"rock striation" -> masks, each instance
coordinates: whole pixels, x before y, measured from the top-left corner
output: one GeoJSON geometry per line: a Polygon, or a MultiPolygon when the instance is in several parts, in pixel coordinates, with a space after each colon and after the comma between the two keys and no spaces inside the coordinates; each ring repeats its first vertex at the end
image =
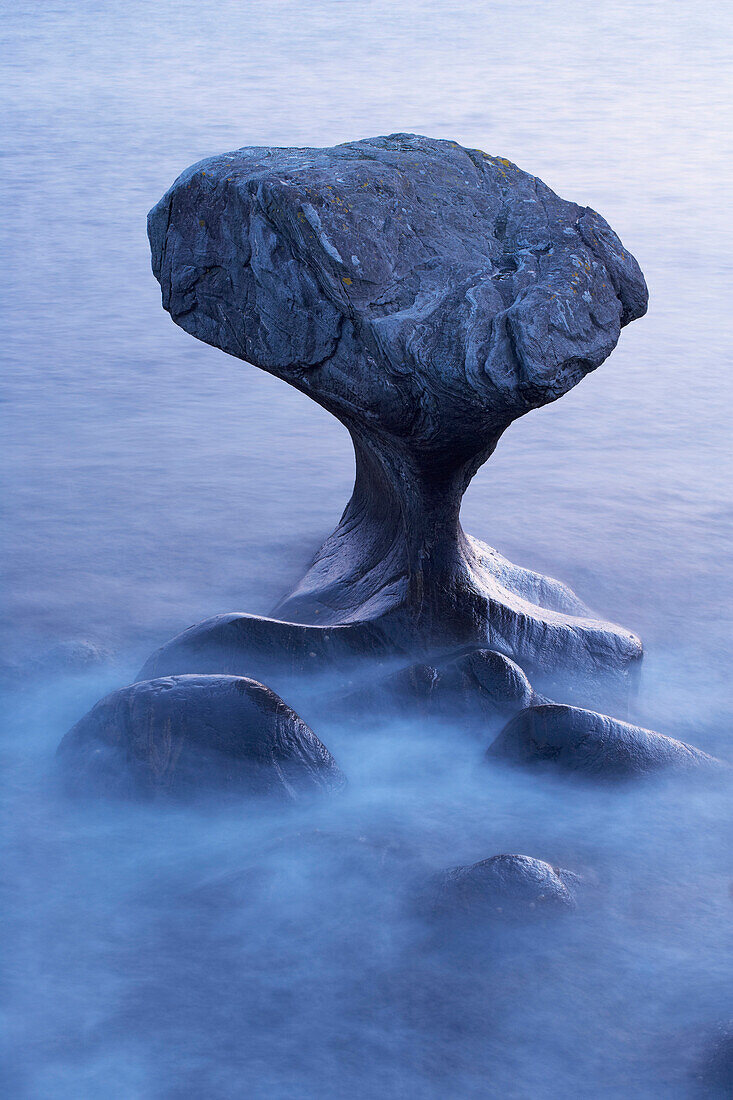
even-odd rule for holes
{"type": "Polygon", "coordinates": [[[183,173],[148,216],[153,269],[161,285],[163,305],[177,325],[213,346],[284,379],[335,415],[348,428],[356,453],[356,486],[337,528],[321,549],[306,576],[273,612],[280,624],[241,614],[210,619],[157,654],[145,674],[192,672],[191,653],[228,652],[230,672],[246,672],[261,645],[300,665],[332,654],[334,626],[347,650],[412,651],[469,645],[499,650],[530,672],[629,670],[641,656],[641,642],[629,631],[597,620],[565,585],[514,565],[461,530],[460,498],[513,420],[563,395],[611,354],[622,327],[646,311],[648,291],[637,263],[599,213],[557,197],[544,183],[507,160],[448,141],[398,133],[325,149],[245,148],[200,162],[183,173]]]}
{"type": "Polygon", "coordinates": [[[238,677],[186,675],[139,682],[115,692],[101,701],[65,735],[57,752],[65,784],[74,791],[132,796],[191,796],[213,791],[247,795],[267,795],[293,802],[313,793],[342,789],[346,781],[332,756],[301,718],[271,690],[253,680],[238,677]]]}

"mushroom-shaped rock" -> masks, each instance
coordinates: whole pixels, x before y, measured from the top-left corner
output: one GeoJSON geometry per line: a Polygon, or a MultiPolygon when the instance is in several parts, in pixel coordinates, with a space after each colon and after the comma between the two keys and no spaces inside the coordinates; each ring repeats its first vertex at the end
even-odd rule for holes
{"type": "Polygon", "coordinates": [[[525,708],[512,718],[487,750],[488,756],[520,765],[546,764],[563,770],[599,778],[623,778],[643,775],[667,769],[686,769],[716,765],[720,762],[698,749],[664,735],[588,710],[564,705],[547,704],[525,708]]]}
{"type": "MultiPolygon", "coordinates": [[[[356,454],[356,483],[340,524],[321,549],[305,578],[274,610],[279,619],[310,626],[306,653],[322,653],[321,626],[374,624],[382,646],[478,645],[500,650],[530,670],[627,670],[641,655],[641,644],[631,632],[596,620],[564,585],[512,564],[463,532],[458,518],[462,494],[507,427],[522,414],[561,397],[612,353],[622,326],[646,312],[647,290],[639,267],[601,216],[564,199],[505,159],[443,140],[399,133],[324,149],[245,148],[200,162],[184,172],[148,216],[153,268],[172,319],[192,335],[289,382],[339,418],[351,434],[356,454]]],[[[152,665],[158,674],[186,670],[186,649],[176,640],[152,665]]],[[[230,617],[200,624],[197,645],[219,648],[230,617]]],[[[238,646],[244,669],[259,628],[241,615],[238,646]]],[[[290,635],[274,630],[272,646],[288,645],[290,635]]]]}
{"type": "Polygon", "coordinates": [[[573,888],[582,880],[573,873],[528,856],[501,854],[468,866],[455,867],[434,877],[431,893],[431,907],[433,915],[453,919],[462,917],[500,919],[537,917],[551,915],[574,909],[576,905],[573,888]]]}
{"type": "Polygon", "coordinates": [[[340,789],[346,782],[334,759],[308,726],[272,690],[253,680],[239,677],[186,675],[135,683],[104,698],[64,736],[57,754],[69,789],[125,795],[158,795],[187,796],[214,790],[255,795],[275,795],[291,802],[311,792],[340,789]]]}

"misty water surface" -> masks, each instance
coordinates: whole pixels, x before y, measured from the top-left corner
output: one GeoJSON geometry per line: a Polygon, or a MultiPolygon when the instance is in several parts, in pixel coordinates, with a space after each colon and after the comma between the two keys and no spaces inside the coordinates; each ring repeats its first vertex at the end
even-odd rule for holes
{"type": "Polygon", "coordinates": [[[41,1098],[418,1097],[640,1097],[712,1095],[694,1076],[709,1037],[731,1016],[731,790],[674,782],[610,791],[489,770],[480,757],[494,730],[374,718],[345,726],[295,684],[296,701],[351,779],[347,795],[310,808],[74,806],[53,787],[53,752],[64,731],[103,693],[130,681],[150,651],[180,629],[219,611],[267,612],[305,567],[347,501],[354,469],[347,433],[322,410],[282,383],[195,341],[170,323],[149,268],[145,214],[183,168],[204,156],[244,145],[323,145],[397,130],[430,134],[508,157],[568,198],[599,209],[638,258],[650,286],[650,314],[624,331],[615,355],[564,399],[515,423],[465,497],[464,526],[512,559],[568,581],[594,609],[640,633],[648,651],[634,719],[730,759],[731,501],[731,36],[719,3],[363,2],[27,2],[3,3],[3,305],[3,667],[7,670],[3,738],[6,1096],[41,1098]],[[503,852],[525,852],[586,873],[594,888],[578,915],[558,926],[437,942],[410,906],[411,888],[425,873],[503,852]],[[87,638],[112,653],[113,663],[76,675],[41,656],[58,642],[87,638]]]}

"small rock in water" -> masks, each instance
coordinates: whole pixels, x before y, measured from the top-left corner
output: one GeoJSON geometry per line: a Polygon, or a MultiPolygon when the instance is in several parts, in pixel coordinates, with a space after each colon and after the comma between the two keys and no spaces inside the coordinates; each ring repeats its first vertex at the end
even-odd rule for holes
{"type": "Polygon", "coordinates": [[[540,697],[536,696],[526,675],[517,664],[501,653],[485,649],[471,652],[443,663],[417,663],[397,671],[375,686],[354,693],[353,702],[357,709],[377,707],[448,716],[497,714],[505,716],[529,705],[540,697]]]}
{"type": "Polygon", "coordinates": [[[241,677],[184,675],[135,683],[104,698],[66,734],[59,747],[58,756],[68,788],[128,796],[189,795],[214,790],[256,795],[267,794],[294,801],[311,792],[342,789],[346,780],[329,752],[301,718],[270,689],[253,680],[241,677]]]}
{"type": "Polygon", "coordinates": [[[719,761],[694,747],[658,733],[592,711],[565,705],[547,704],[525,708],[511,719],[487,751],[488,758],[498,758],[520,765],[548,764],[563,770],[576,772],[600,778],[623,778],[643,775],[666,769],[683,769],[719,765],[719,761]]]}
{"type": "Polygon", "coordinates": [[[581,881],[579,876],[529,856],[501,854],[468,866],[458,866],[440,874],[433,880],[430,901],[433,916],[454,918],[467,917],[489,919],[535,918],[574,910],[576,903],[572,888],[581,881]]]}

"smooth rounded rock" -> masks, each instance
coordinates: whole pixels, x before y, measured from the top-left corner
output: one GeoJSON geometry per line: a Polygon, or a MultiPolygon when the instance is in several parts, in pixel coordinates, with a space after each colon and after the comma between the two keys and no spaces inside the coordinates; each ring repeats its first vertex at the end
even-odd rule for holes
{"type": "Polygon", "coordinates": [[[719,761],[694,747],[661,734],[585,709],[556,704],[547,704],[525,708],[510,720],[487,751],[488,757],[526,766],[544,765],[597,778],[630,778],[669,769],[690,769],[720,765],[719,761]]]}
{"type": "Polygon", "coordinates": [[[253,680],[241,677],[184,675],[134,683],[104,698],[68,732],[58,748],[58,758],[66,784],[73,790],[140,796],[188,796],[215,790],[254,795],[271,795],[292,801],[311,793],[341,789],[346,781],[330,753],[306,724],[272,690],[253,680]]]}
{"type": "Polygon", "coordinates": [[[434,878],[431,893],[431,907],[433,915],[454,918],[462,917],[492,919],[533,918],[552,915],[572,910],[577,906],[572,888],[580,882],[580,878],[571,872],[556,868],[545,862],[525,855],[501,854],[468,866],[459,866],[446,871],[434,878]]]}
{"type": "Polygon", "coordinates": [[[379,708],[412,714],[473,717],[506,716],[533,703],[537,698],[527,677],[518,665],[502,654],[487,650],[478,650],[444,662],[416,663],[398,670],[368,688],[355,692],[348,698],[356,710],[379,708]]]}

